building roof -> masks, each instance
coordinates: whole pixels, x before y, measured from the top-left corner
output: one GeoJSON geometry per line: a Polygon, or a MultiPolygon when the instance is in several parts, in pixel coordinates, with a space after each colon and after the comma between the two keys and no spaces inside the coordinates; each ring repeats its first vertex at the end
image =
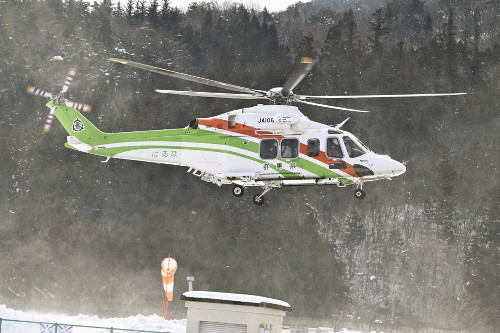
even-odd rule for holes
{"type": "Polygon", "coordinates": [[[181,296],[181,300],[215,303],[229,304],[272,308],[284,311],[291,311],[290,305],[286,302],[275,299],[260,296],[241,294],[226,293],[205,291],[190,291],[185,293],[181,296]]]}

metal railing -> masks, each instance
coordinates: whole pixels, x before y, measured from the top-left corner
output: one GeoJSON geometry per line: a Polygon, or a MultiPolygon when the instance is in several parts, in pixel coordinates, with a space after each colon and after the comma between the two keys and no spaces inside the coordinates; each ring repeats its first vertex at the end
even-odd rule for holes
{"type": "Polygon", "coordinates": [[[26,321],[0,318],[0,333],[170,333],[165,331],[155,331],[143,330],[125,329],[109,327],[103,327],[79,325],[31,321],[26,321]]]}

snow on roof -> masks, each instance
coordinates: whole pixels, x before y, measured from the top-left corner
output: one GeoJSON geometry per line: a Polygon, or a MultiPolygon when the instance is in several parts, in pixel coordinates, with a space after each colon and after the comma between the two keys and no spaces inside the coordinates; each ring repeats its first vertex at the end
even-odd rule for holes
{"type": "Polygon", "coordinates": [[[273,308],[291,312],[291,306],[286,302],[275,299],[260,296],[241,294],[226,293],[205,291],[190,291],[184,293],[181,299],[191,301],[195,301],[219,303],[226,303],[240,305],[249,305],[273,308]]]}

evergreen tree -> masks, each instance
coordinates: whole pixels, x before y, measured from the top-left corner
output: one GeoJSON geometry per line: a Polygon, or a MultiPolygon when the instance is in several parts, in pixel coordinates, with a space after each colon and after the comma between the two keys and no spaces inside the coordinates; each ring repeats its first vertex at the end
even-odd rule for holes
{"type": "Polygon", "coordinates": [[[129,21],[130,22],[132,20],[134,12],[134,0],[127,0],[127,3],[125,9],[125,16],[129,21]]]}
{"type": "Polygon", "coordinates": [[[359,34],[357,25],[352,8],[343,14],[342,23],[343,28],[344,26],[345,35],[344,39],[345,43],[345,49],[346,53],[350,58],[356,55],[359,43],[359,34]]]}
{"type": "Polygon", "coordinates": [[[205,36],[211,38],[212,31],[213,27],[213,24],[212,11],[210,7],[208,10],[206,10],[202,24],[202,28],[201,30],[204,35],[205,36]]]}
{"type": "Polygon", "coordinates": [[[389,33],[389,29],[387,27],[385,23],[386,22],[384,10],[381,8],[376,10],[372,16],[372,20],[370,21],[371,33],[369,38],[372,43],[372,52],[376,58],[381,59],[384,51],[383,43],[382,38],[389,33]]]}
{"type": "Polygon", "coordinates": [[[111,49],[113,42],[111,20],[112,9],[112,5],[111,0],[103,0],[101,4],[95,9],[97,14],[98,24],[100,32],[102,42],[104,46],[107,50],[111,49]]]}
{"type": "Polygon", "coordinates": [[[314,39],[313,35],[309,34],[306,34],[301,40],[297,48],[296,52],[297,58],[304,57],[308,57],[314,59],[318,58],[318,54],[313,45],[314,39]]]}
{"type": "Polygon", "coordinates": [[[255,14],[251,19],[248,28],[249,49],[251,53],[249,58],[253,61],[255,61],[263,55],[263,50],[261,49],[265,46],[263,44],[265,36],[262,32],[259,21],[255,14]]]}
{"type": "Polygon", "coordinates": [[[445,43],[446,57],[447,71],[450,82],[453,83],[457,80],[457,68],[456,37],[456,26],[454,22],[453,10],[450,6],[448,13],[448,17],[447,21],[444,25],[443,28],[445,36],[445,43]]]}
{"type": "Polygon", "coordinates": [[[163,25],[164,26],[168,26],[170,15],[171,10],[172,10],[170,6],[170,0],[163,0],[160,12],[160,18],[163,25]]]}
{"type": "Polygon", "coordinates": [[[172,31],[176,32],[180,31],[182,24],[183,16],[179,8],[175,7],[169,11],[167,27],[172,31]]]}
{"type": "Polygon", "coordinates": [[[262,24],[267,26],[268,25],[272,23],[272,16],[269,12],[266,6],[265,6],[262,12],[262,24]]]}
{"type": "Polygon", "coordinates": [[[144,0],[138,0],[136,3],[135,9],[134,10],[133,17],[138,21],[143,21],[146,17],[147,13],[146,6],[146,1],[144,0]]]}
{"type": "Polygon", "coordinates": [[[321,52],[322,56],[334,56],[338,55],[343,54],[344,48],[342,36],[341,24],[337,24],[330,27],[327,33],[321,52]]]}
{"type": "Polygon", "coordinates": [[[121,5],[121,2],[117,2],[115,9],[113,12],[114,16],[120,18],[121,18],[125,16],[125,12],[121,5]]]}
{"type": "Polygon", "coordinates": [[[147,10],[147,15],[148,21],[155,25],[159,24],[158,8],[159,8],[158,0],[153,0],[150,4],[147,10]]]}

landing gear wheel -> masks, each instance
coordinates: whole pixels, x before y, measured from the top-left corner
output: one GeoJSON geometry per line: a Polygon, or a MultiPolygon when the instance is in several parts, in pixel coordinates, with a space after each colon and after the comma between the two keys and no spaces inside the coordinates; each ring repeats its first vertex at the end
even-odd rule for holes
{"type": "Polygon", "coordinates": [[[366,193],[361,189],[356,189],[354,192],[355,199],[356,198],[361,200],[364,199],[366,197],[366,193]]]}
{"type": "Polygon", "coordinates": [[[232,192],[235,197],[241,197],[244,193],[244,187],[243,187],[239,185],[234,185],[232,189],[232,192]]]}
{"type": "Polygon", "coordinates": [[[264,196],[257,194],[253,197],[253,200],[254,204],[258,205],[258,206],[262,205],[265,201],[265,200],[264,196]]]}

